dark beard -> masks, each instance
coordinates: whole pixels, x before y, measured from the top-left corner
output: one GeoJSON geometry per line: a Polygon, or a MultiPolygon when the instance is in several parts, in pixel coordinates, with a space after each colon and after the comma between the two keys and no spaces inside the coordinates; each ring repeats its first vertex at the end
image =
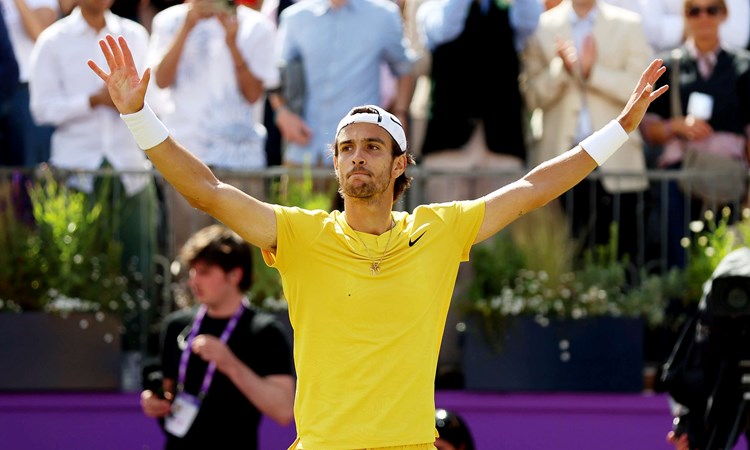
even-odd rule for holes
{"type": "Polygon", "coordinates": [[[375,186],[369,183],[357,186],[346,186],[342,187],[343,193],[347,196],[354,198],[359,198],[363,199],[372,197],[376,192],[375,186]]]}
{"type": "Polygon", "coordinates": [[[372,182],[360,184],[355,186],[340,181],[339,191],[341,194],[352,198],[365,199],[371,198],[380,193],[385,192],[391,180],[387,179],[383,186],[381,187],[374,178],[371,177],[372,182]]]}

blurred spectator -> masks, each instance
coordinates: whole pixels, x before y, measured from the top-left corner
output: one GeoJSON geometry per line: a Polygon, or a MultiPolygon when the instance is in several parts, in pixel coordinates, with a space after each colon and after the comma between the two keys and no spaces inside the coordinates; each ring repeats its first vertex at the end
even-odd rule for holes
{"type": "Polygon", "coordinates": [[[292,422],[295,384],[293,373],[291,349],[281,325],[274,317],[251,306],[245,294],[250,289],[252,281],[252,246],[238,235],[221,225],[213,225],[199,231],[189,239],[181,250],[179,259],[196,303],[195,307],[175,311],[165,318],[161,327],[159,364],[144,376],[144,390],[141,394],[141,406],[145,416],[157,419],[164,430],[166,438],[165,450],[219,449],[224,450],[257,450],[261,419],[264,415],[283,426],[292,422]]]}
{"type": "MultiPolygon", "coordinates": [[[[188,0],[184,3],[167,8],[153,17],[148,62],[153,69],[152,81],[160,88],[163,101],[154,108],[177,139],[213,169],[243,171],[267,168],[265,149],[266,131],[259,118],[266,86],[278,84],[278,72],[273,60],[275,32],[272,22],[255,10],[241,5],[234,6],[212,0],[188,0]]],[[[169,186],[166,186],[166,196],[170,213],[172,248],[178,249],[191,233],[215,221],[210,216],[195,209],[169,186]]],[[[257,198],[265,198],[262,180],[243,180],[233,184],[257,198]]]]}
{"type": "MultiPolygon", "coordinates": [[[[683,11],[688,39],[675,51],[664,52],[658,56],[664,59],[667,70],[656,85],[669,84],[675,67],[679,69],[679,86],[671,85],[670,90],[679,95],[681,111],[673,111],[669,93],[652,104],[640,126],[645,138],[653,145],[662,146],[663,150],[658,160],[658,167],[664,169],[680,169],[688,147],[742,161],[747,165],[750,127],[750,55],[745,49],[731,49],[724,46],[720,36],[720,26],[727,18],[727,5],[724,0],[685,0],[683,11]],[[692,98],[709,98],[707,113],[703,118],[690,108],[692,98]],[[679,66],[674,65],[673,55],[679,55],[679,66]]],[[[683,267],[686,261],[685,251],[679,241],[689,233],[687,227],[690,220],[700,219],[703,211],[707,206],[718,212],[723,205],[705,205],[695,198],[686,203],[685,196],[676,182],[669,182],[669,193],[663,207],[668,208],[667,260],[668,267],[683,267]]]]}
{"type": "MultiPolygon", "coordinates": [[[[432,53],[430,77],[431,87],[427,125],[421,153],[423,166],[438,169],[463,169],[467,171],[482,168],[502,168],[514,170],[524,168],[526,156],[525,133],[527,129],[525,108],[518,88],[519,62],[518,50],[522,48],[526,39],[536,29],[541,11],[539,0],[519,0],[509,3],[491,1],[455,0],[428,0],[421,5],[417,13],[418,24],[423,32],[426,46],[432,53]]],[[[456,177],[435,175],[428,180],[426,191],[430,202],[475,198],[508,183],[511,179],[496,177],[485,182],[460,182],[456,177]]]]}
{"type": "MultiPolygon", "coordinates": [[[[133,21],[116,16],[108,9],[112,0],[77,0],[78,6],[66,17],[61,19],[40,34],[31,56],[30,67],[31,110],[38,123],[54,125],[56,129],[52,136],[50,164],[55,168],[74,170],[93,170],[108,167],[121,171],[147,171],[151,167],[143,151],[139,149],[113,104],[104,82],[89,69],[84,62],[91,58],[92,50],[98,47],[100,39],[109,34],[126,37],[139,67],[144,67],[148,36],[144,27],[133,21]]],[[[144,275],[152,271],[150,256],[155,253],[157,217],[156,202],[153,178],[150,174],[126,174],[107,185],[105,180],[89,175],[74,175],[68,181],[73,187],[92,195],[92,200],[99,200],[105,186],[109,186],[110,198],[104,199],[103,207],[108,207],[115,233],[123,243],[125,263],[136,262],[135,270],[144,275]]],[[[103,55],[98,55],[97,64],[105,64],[103,55]]]]}
{"type": "MultiPolygon", "coordinates": [[[[282,161],[282,137],[278,128],[275,123],[273,109],[269,100],[267,98],[265,108],[264,124],[268,131],[268,138],[266,148],[267,156],[269,160],[269,165],[281,165],[282,161]]],[[[393,105],[397,94],[398,84],[398,79],[390,70],[387,63],[381,63],[381,100],[379,104],[383,105],[386,109],[390,109],[393,105]]],[[[281,13],[287,7],[297,2],[290,0],[266,0],[262,2],[261,13],[268,16],[278,25],[278,20],[281,13]]],[[[402,4],[402,0],[395,0],[395,2],[404,13],[405,6],[402,4]]],[[[408,39],[408,22],[404,21],[404,31],[408,39]]],[[[410,40],[410,43],[414,44],[414,40],[410,40]]],[[[420,2],[423,0],[415,0],[420,2]]]]}
{"type": "Polygon", "coordinates": [[[239,170],[263,168],[267,165],[264,152],[265,129],[258,121],[255,105],[264,93],[265,84],[277,84],[278,73],[273,63],[273,44],[275,35],[272,23],[256,11],[241,5],[224,10],[214,0],[189,0],[160,12],[154,19],[149,50],[149,63],[153,68],[156,85],[165,91],[168,104],[159,107],[164,120],[176,137],[212,168],[239,170]]]}
{"type": "Polygon", "coordinates": [[[414,63],[414,53],[409,49],[403,33],[403,20],[398,6],[394,2],[378,0],[309,0],[289,6],[280,15],[278,42],[278,65],[282,67],[294,61],[300,61],[305,91],[302,111],[298,115],[289,108],[281,90],[275,90],[269,94],[276,121],[285,142],[282,160],[285,165],[296,166],[307,164],[314,166],[329,166],[329,147],[340,118],[346,115],[352,107],[364,104],[379,104],[381,100],[381,63],[386,63],[398,80],[398,90],[391,110],[404,124],[415,83],[411,74],[414,63]]]}
{"type": "Polygon", "coordinates": [[[439,437],[436,439],[435,446],[437,450],[474,450],[475,448],[472,435],[470,430],[464,419],[457,413],[446,409],[438,408],[435,415],[435,424],[439,437]]]}
{"type": "MultiPolygon", "coordinates": [[[[560,5],[543,13],[537,31],[529,40],[523,55],[523,70],[521,84],[529,109],[539,109],[542,117],[539,139],[532,151],[530,161],[533,166],[556,155],[556,149],[576,145],[594,130],[599,129],[625,105],[630,98],[617,87],[637,83],[642,68],[651,60],[653,52],[648,44],[638,14],[595,0],[563,0],[560,5]]],[[[609,243],[611,224],[619,223],[619,255],[629,254],[632,259],[640,254],[643,236],[636,234],[643,229],[644,214],[638,212],[638,200],[648,186],[642,137],[635,131],[614,157],[599,168],[602,173],[627,172],[629,176],[606,176],[597,180],[585,179],[563,197],[563,204],[572,222],[574,237],[587,240],[589,245],[609,243]]]]}
{"type": "Polygon", "coordinates": [[[50,138],[53,128],[48,126],[40,126],[35,123],[30,111],[29,102],[29,60],[35,42],[42,31],[57,20],[59,13],[59,5],[57,0],[0,0],[0,7],[3,11],[3,18],[9,34],[19,69],[18,86],[9,102],[0,111],[0,135],[4,136],[3,150],[0,154],[0,165],[17,166],[32,166],[48,160],[50,155],[50,138]]]}

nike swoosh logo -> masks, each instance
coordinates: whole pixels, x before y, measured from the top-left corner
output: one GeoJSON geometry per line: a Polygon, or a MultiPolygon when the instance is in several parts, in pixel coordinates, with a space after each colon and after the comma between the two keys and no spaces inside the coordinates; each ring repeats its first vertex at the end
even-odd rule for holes
{"type": "Polygon", "coordinates": [[[412,240],[410,237],[409,241],[409,247],[411,247],[417,243],[422,237],[426,232],[426,230],[420,234],[417,238],[412,240]]]}

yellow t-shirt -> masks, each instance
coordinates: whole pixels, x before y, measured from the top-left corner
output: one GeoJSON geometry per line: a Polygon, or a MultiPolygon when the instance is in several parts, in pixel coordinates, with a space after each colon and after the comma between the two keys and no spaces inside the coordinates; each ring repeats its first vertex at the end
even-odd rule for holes
{"type": "Polygon", "coordinates": [[[379,236],[356,232],[346,222],[344,213],[306,210],[290,207],[274,206],[277,222],[277,248],[275,252],[263,251],[266,263],[280,271],[294,333],[294,357],[298,379],[295,407],[295,417],[299,441],[304,450],[360,449],[434,442],[436,435],[434,420],[434,380],[444,326],[460,263],[466,261],[484,215],[484,201],[476,200],[418,206],[413,213],[392,212],[395,227],[379,236]],[[378,275],[371,273],[371,263],[382,258],[378,275]]]}

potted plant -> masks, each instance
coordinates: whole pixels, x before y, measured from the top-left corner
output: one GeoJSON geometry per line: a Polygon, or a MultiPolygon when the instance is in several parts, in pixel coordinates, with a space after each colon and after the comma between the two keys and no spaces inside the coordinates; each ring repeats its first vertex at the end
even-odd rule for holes
{"type": "Polygon", "coordinates": [[[662,321],[666,300],[679,285],[679,273],[671,272],[665,276],[632,273],[628,260],[617,259],[617,228],[613,225],[610,244],[579,254],[576,242],[571,237],[565,216],[557,204],[551,204],[521,218],[491,241],[473,250],[472,259],[473,278],[463,303],[466,320],[463,355],[463,367],[467,389],[516,390],[610,391],[637,391],[643,388],[643,349],[644,327],[657,325],[662,321]]]}
{"type": "Polygon", "coordinates": [[[58,182],[50,169],[42,168],[32,181],[16,175],[0,182],[0,245],[4,250],[0,255],[0,342],[0,358],[7,363],[0,376],[0,390],[86,389],[119,389],[121,366],[120,344],[125,322],[138,314],[139,305],[129,292],[129,277],[122,261],[122,243],[113,240],[104,215],[107,192],[101,192],[93,205],[84,193],[75,191],[58,182]],[[18,204],[28,200],[33,218],[25,218],[19,211],[18,204]]]}

